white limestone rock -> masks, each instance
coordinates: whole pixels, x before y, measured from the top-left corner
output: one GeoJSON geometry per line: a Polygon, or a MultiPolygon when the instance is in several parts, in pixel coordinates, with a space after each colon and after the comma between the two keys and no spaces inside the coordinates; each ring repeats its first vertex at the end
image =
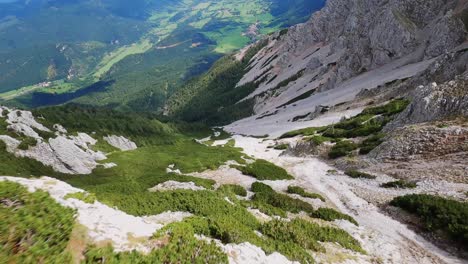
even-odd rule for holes
{"type": "Polygon", "coordinates": [[[201,190],[205,190],[205,188],[196,185],[195,183],[191,182],[183,182],[171,181],[167,181],[165,182],[157,185],[152,188],[148,189],[148,191],[153,192],[161,191],[174,190],[182,189],[185,190],[192,190],[196,191],[201,190]]]}
{"type": "Polygon", "coordinates": [[[111,136],[104,137],[104,140],[112,146],[119,149],[123,151],[128,151],[137,149],[137,144],[132,141],[122,136],[111,135],[111,136]]]}

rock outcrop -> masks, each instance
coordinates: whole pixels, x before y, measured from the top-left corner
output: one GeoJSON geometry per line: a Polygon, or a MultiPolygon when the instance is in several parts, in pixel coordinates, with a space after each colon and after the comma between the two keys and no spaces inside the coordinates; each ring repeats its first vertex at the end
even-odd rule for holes
{"type": "Polygon", "coordinates": [[[422,123],[423,122],[441,120],[453,117],[460,116],[468,117],[468,71],[461,75],[456,77],[455,79],[442,84],[438,84],[434,82],[427,85],[418,86],[410,95],[412,99],[410,105],[404,112],[400,114],[398,118],[391,126],[392,127],[400,126],[408,124],[422,123]]]}
{"type": "Polygon", "coordinates": [[[132,141],[122,136],[111,135],[111,136],[104,137],[103,139],[112,146],[121,150],[124,151],[134,150],[137,149],[137,144],[132,141]]]}
{"type": "Polygon", "coordinates": [[[389,135],[387,140],[371,153],[371,156],[379,160],[397,160],[406,161],[423,158],[428,159],[436,158],[451,154],[464,152],[468,153],[468,128],[459,126],[449,126],[445,127],[441,124],[438,126],[428,124],[424,125],[415,126],[405,126],[394,131],[389,135]]]}
{"type": "MultiPolygon", "coordinates": [[[[5,143],[7,151],[19,157],[27,157],[38,161],[47,166],[51,167],[58,172],[70,174],[88,174],[100,164],[98,162],[106,159],[105,154],[99,151],[92,150],[91,147],[97,143],[97,140],[85,133],[78,133],[75,135],[68,135],[66,129],[62,126],[58,124],[54,125],[55,133],[50,129],[38,122],[31,112],[11,109],[5,107],[1,107],[0,111],[7,124],[7,128],[13,135],[0,135],[0,140],[5,143]],[[37,143],[24,147],[20,148],[21,144],[26,138],[33,138],[37,143]],[[40,134],[45,134],[51,138],[45,138],[40,134]],[[18,138],[11,137],[18,134],[18,138]]],[[[106,167],[111,167],[116,164],[102,164],[106,167]]]]}

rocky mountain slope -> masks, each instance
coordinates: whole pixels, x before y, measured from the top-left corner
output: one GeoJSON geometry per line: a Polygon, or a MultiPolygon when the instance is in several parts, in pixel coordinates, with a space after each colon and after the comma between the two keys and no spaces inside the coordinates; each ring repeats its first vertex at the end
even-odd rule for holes
{"type": "MultiPolygon", "coordinates": [[[[180,263],[184,262],[217,263],[466,263],[468,215],[468,81],[467,0],[406,1],[359,1],[329,0],[323,10],[313,15],[309,21],[277,33],[217,62],[211,70],[186,84],[169,101],[163,113],[188,121],[200,121],[210,124],[228,124],[224,128],[230,135],[217,126],[211,130],[200,124],[176,121],[145,113],[126,113],[71,105],[37,110],[31,112],[2,107],[0,113],[0,156],[8,163],[0,165],[0,195],[0,216],[9,221],[0,223],[0,230],[10,230],[8,239],[0,238],[8,250],[0,256],[13,262],[37,245],[40,259],[52,262],[69,253],[71,262],[180,263]],[[41,240],[33,228],[15,228],[24,223],[35,226],[38,218],[23,216],[22,210],[44,209],[49,206],[60,213],[71,207],[77,213],[68,215],[68,225],[60,225],[67,231],[57,239],[41,240]],[[29,188],[20,192],[21,198],[7,190],[29,188]],[[52,199],[35,200],[29,196],[44,195],[52,199]]],[[[40,226],[52,234],[57,232],[55,222],[40,226]]]]}
{"type": "Polygon", "coordinates": [[[257,88],[243,100],[253,98],[255,102],[253,107],[255,115],[230,126],[231,131],[242,133],[268,134],[277,122],[290,126],[297,126],[293,121],[302,121],[309,120],[332,107],[353,100],[360,92],[383,88],[378,91],[389,93],[394,87],[399,86],[398,93],[407,93],[421,85],[426,85],[433,81],[442,82],[451,80],[466,69],[466,30],[465,26],[467,5],[466,1],[369,1],[355,2],[334,0],[327,2],[326,7],[312,16],[308,22],[293,27],[270,37],[266,46],[253,57],[249,64],[248,71],[239,82],[238,87],[255,81],[257,88]]]}

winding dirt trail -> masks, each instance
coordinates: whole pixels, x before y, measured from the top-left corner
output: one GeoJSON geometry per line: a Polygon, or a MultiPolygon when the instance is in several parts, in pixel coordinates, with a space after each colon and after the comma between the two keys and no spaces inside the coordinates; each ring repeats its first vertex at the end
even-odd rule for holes
{"type": "MultiPolygon", "coordinates": [[[[360,223],[359,228],[346,221],[340,221],[338,224],[360,241],[363,247],[372,257],[367,261],[381,263],[438,263],[457,264],[468,263],[468,261],[460,259],[438,248],[399,222],[381,213],[377,207],[369,203],[354,193],[349,185],[339,177],[327,174],[328,170],[335,169],[315,158],[301,158],[280,156],[280,151],[266,148],[270,142],[259,139],[238,136],[234,136],[237,147],[242,147],[245,153],[254,157],[268,160],[287,169],[296,178],[294,183],[308,189],[320,192],[326,196],[330,202],[340,210],[353,216],[360,223]]],[[[276,189],[284,188],[284,183],[277,183],[282,186],[272,186],[276,189]]]]}

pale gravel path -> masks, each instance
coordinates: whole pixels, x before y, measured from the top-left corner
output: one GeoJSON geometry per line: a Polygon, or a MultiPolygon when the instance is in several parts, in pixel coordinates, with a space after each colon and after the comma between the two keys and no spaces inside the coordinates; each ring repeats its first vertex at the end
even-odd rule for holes
{"type": "MultiPolygon", "coordinates": [[[[340,178],[327,176],[327,171],[334,168],[315,158],[301,158],[278,156],[282,152],[266,148],[271,143],[258,139],[239,136],[234,136],[236,147],[242,147],[247,155],[268,160],[285,168],[296,177],[294,183],[323,194],[340,210],[353,216],[360,223],[359,228],[346,221],[337,221],[340,227],[347,231],[360,241],[364,249],[372,256],[386,263],[448,263],[453,264],[468,263],[466,260],[459,259],[438,248],[399,222],[379,212],[378,208],[359,197],[353,192],[353,188],[344,181],[340,181],[340,178]]],[[[285,186],[275,186],[280,189],[285,186]]]]}

